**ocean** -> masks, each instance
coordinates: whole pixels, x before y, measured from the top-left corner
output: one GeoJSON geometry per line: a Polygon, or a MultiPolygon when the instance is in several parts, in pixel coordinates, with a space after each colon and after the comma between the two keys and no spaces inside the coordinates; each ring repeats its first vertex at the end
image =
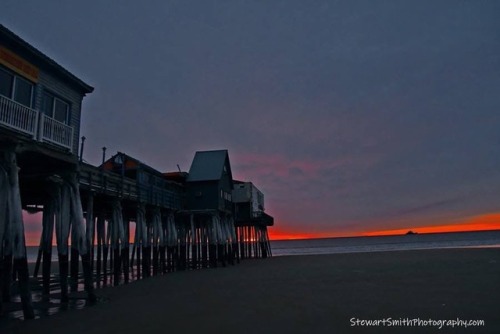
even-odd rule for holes
{"type": "Polygon", "coordinates": [[[315,239],[293,240],[283,240],[271,241],[272,256],[314,255],[319,254],[350,253],[363,252],[396,251],[424,249],[451,248],[484,247],[500,247],[500,230],[494,231],[463,232],[443,233],[421,234],[390,236],[354,237],[331,238],[315,239]]]}
{"type": "MultiPolygon", "coordinates": [[[[283,240],[271,241],[272,256],[279,256],[307,255],[322,254],[347,253],[407,250],[445,248],[486,247],[500,247],[500,230],[495,231],[464,232],[446,233],[423,234],[392,236],[353,237],[313,239],[295,240],[283,240]]],[[[38,251],[38,246],[27,246],[28,263],[35,263],[38,251]]],[[[54,246],[53,253],[53,259],[57,260],[57,250],[54,246]]]]}

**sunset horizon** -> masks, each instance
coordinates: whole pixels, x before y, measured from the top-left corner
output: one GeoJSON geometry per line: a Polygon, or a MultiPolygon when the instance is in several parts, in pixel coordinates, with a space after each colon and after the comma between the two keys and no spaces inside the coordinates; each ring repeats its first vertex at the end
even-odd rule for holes
{"type": "MultiPolygon", "coordinates": [[[[280,226],[284,226],[277,221],[273,227],[268,228],[269,239],[272,241],[293,240],[322,239],[325,238],[353,238],[358,237],[381,236],[404,235],[411,231],[418,234],[465,232],[494,231],[500,230],[500,212],[495,213],[488,213],[465,218],[461,220],[456,220],[447,224],[439,224],[416,226],[418,225],[409,225],[403,228],[386,229],[380,228],[376,230],[356,232],[341,231],[309,233],[298,231],[287,231],[280,226]]],[[[35,230],[26,232],[26,242],[27,246],[38,246],[41,232],[36,229],[35,215],[25,215],[25,220],[28,219],[28,226],[34,226],[35,230]]],[[[130,242],[133,242],[133,235],[131,235],[130,242]]],[[[133,222],[132,226],[136,226],[133,222]]]]}
{"type": "Polygon", "coordinates": [[[270,240],[276,241],[283,240],[303,240],[308,239],[356,237],[404,235],[411,231],[419,234],[442,233],[465,232],[492,231],[500,230],[500,213],[487,213],[467,218],[460,221],[456,221],[445,224],[439,224],[418,226],[410,225],[404,228],[386,229],[380,229],[373,231],[365,231],[356,233],[344,232],[330,232],[312,233],[294,232],[290,233],[285,231],[280,230],[276,227],[269,228],[269,234],[270,240]]]}

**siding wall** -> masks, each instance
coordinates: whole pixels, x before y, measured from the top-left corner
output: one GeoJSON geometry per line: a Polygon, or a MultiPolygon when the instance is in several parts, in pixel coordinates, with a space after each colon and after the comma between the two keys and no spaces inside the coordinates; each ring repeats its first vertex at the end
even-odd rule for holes
{"type": "MultiPolygon", "coordinates": [[[[225,173],[223,173],[219,183],[219,187],[225,192],[231,195],[232,196],[233,185],[233,181],[229,173],[229,172],[225,173]]],[[[232,202],[220,197],[220,189],[219,191],[218,198],[219,208],[220,210],[229,211],[233,211],[232,202]]],[[[225,164],[226,166],[226,170],[230,172],[230,166],[228,161],[227,158],[225,164]]]]}
{"type": "Polygon", "coordinates": [[[187,207],[192,210],[217,209],[219,208],[219,197],[220,199],[218,183],[217,181],[209,181],[205,182],[187,182],[187,207]],[[196,195],[201,192],[201,197],[196,195]]]}
{"type": "Polygon", "coordinates": [[[70,116],[69,125],[73,127],[73,143],[72,154],[76,155],[78,154],[80,130],[81,109],[82,101],[84,94],[80,93],[78,89],[72,88],[77,86],[68,82],[59,75],[57,75],[51,70],[49,66],[38,58],[21,48],[17,44],[13,44],[8,41],[4,40],[2,35],[0,35],[0,44],[29,63],[38,68],[39,72],[39,80],[35,85],[33,109],[41,111],[43,91],[46,90],[69,103],[70,107],[70,116]]]}
{"type": "Polygon", "coordinates": [[[43,92],[46,91],[63,100],[69,103],[70,109],[69,122],[69,126],[73,127],[73,147],[72,152],[75,156],[78,152],[80,131],[81,107],[83,96],[82,94],[73,89],[62,81],[54,76],[46,72],[41,70],[38,84],[37,84],[36,89],[35,110],[41,111],[43,92]]]}

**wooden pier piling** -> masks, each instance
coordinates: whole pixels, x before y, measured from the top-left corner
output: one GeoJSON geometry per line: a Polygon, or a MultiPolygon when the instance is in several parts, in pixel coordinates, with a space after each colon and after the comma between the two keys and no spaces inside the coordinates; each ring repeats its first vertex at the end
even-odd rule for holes
{"type": "Polygon", "coordinates": [[[123,218],[122,208],[120,200],[115,199],[112,204],[112,216],[110,221],[111,227],[111,246],[113,257],[113,283],[116,287],[119,284],[121,275],[121,268],[122,262],[121,256],[122,250],[125,246],[125,236],[123,218]]]}
{"type": "Polygon", "coordinates": [[[40,249],[43,254],[42,276],[43,282],[43,298],[48,300],[50,291],[51,266],[52,262],[52,251],[53,239],[54,223],[56,208],[59,202],[60,192],[59,185],[49,184],[47,189],[50,195],[48,196],[44,206],[42,217],[42,240],[40,249]]]}
{"type": "MultiPolygon", "coordinates": [[[[96,228],[97,230],[97,244],[96,267],[96,280],[98,285],[100,284],[103,266],[104,253],[105,243],[105,220],[102,212],[97,218],[96,228]]],[[[104,267],[105,269],[105,264],[104,267]]]]}
{"type": "Polygon", "coordinates": [[[0,152],[0,185],[1,189],[0,202],[0,207],[4,209],[0,214],[0,230],[2,230],[0,237],[0,257],[4,255],[4,269],[1,274],[4,285],[2,300],[0,304],[6,299],[10,299],[10,269],[13,268],[15,275],[17,272],[20,293],[24,316],[27,320],[35,317],[32,305],[29,283],[29,278],[23,220],[19,181],[19,169],[15,149],[17,148],[11,146],[0,152]],[[12,256],[13,264],[11,264],[10,256],[12,256]]]}
{"type": "Polygon", "coordinates": [[[153,239],[152,248],[152,263],[153,275],[159,275],[159,255],[160,250],[159,247],[163,240],[162,233],[161,211],[159,207],[153,208],[151,226],[152,224],[152,235],[153,239]]]}
{"type": "Polygon", "coordinates": [[[129,243],[130,233],[130,222],[128,218],[127,216],[127,218],[123,220],[124,237],[122,241],[121,248],[122,270],[123,270],[124,280],[125,283],[129,283],[129,272],[130,266],[129,264],[130,260],[129,255],[130,257],[130,247],[129,243]]]}

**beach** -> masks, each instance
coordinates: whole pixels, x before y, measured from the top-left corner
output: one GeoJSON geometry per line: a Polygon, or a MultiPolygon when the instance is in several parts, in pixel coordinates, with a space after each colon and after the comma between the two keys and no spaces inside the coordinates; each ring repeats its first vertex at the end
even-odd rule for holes
{"type": "Polygon", "coordinates": [[[9,333],[200,333],[374,333],[381,332],[404,333],[454,332],[473,333],[500,333],[500,248],[479,248],[474,249],[444,249],[278,257],[262,260],[244,260],[238,265],[221,268],[172,273],[115,287],[96,290],[101,302],[83,309],[67,311],[29,321],[0,319],[0,333],[9,333]],[[436,320],[458,320],[484,320],[484,326],[463,328],[464,324],[438,329],[436,320]],[[400,326],[390,321],[411,322],[415,321],[411,327],[400,326]],[[360,326],[374,320],[379,320],[378,326],[360,326]]]}

